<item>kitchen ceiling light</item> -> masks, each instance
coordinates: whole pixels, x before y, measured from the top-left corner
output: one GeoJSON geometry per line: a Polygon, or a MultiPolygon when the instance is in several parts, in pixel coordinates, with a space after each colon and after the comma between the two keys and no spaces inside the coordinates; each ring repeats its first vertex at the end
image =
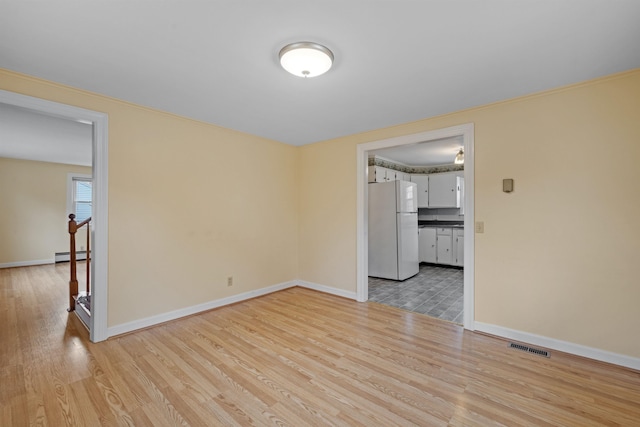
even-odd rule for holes
{"type": "Polygon", "coordinates": [[[464,164],[464,152],[462,148],[461,147],[459,151],[455,157],[454,163],[457,164],[464,164]]]}
{"type": "Polygon", "coordinates": [[[296,42],[288,45],[282,48],[279,54],[280,62],[283,68],[290,73],[300,77],[314,77],[325,73],[331,68],[334,57],[332,52],[324,46],[310,42],[296,42]]]}

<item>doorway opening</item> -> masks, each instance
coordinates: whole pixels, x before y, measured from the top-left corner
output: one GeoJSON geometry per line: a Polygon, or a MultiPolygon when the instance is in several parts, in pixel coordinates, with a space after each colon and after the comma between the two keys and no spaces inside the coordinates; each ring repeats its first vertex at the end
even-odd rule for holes
{"type": "Polygon", "coordinates": [[[461,140],[463,145],[465,161],[463,174],[465,187],[464,196],[464,263],[463,282],[464,294],[462,323],[465,329],[474,330],[474,233],[474,130],[473,123],[452,127],[361,144],[357,145],[357,180],[358,184],[357,195],[357,301],[368,301],[368,283],[369,277],[368,254],[368,227],[369,223],[368,210],[368,162],[369,154],[381,149],[394,147],[409,146],[450,138],[457,138],[461,140]]]}
{"type": "Polygon", "coordinates": [[[92,300],[91,317],[89,323],[91,341],[96,342],[108,339],[107,322],[107,279],[108,245],[107,241],[108,231],[107,205],[108,199],[108,116],[104,113],[89,110],[6,91],[0,89],[0,103],[25,109],[41,114],[87,124],[92,125],[92,169],[93,191],[92,200],[93,244],[91,264],[92,300]]]}

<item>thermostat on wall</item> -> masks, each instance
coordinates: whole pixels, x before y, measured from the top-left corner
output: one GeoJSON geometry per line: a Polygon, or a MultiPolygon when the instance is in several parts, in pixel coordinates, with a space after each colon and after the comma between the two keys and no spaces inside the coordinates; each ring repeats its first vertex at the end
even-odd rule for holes
{"type": "Polygon", "coordinates": [[[503,179],[503,192],[509,193],[513,191],[514,189],[514,180],[512,179],[503,179]]]}

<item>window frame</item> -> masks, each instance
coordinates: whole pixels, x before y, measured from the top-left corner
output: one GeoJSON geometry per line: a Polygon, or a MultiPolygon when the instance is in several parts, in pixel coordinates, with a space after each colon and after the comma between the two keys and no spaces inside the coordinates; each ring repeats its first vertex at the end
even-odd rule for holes
{"type": "Polygon", "coordinates": [[[88,174],[72,173],[67,173],[67,216],[66,220],[68,221],[68,215],[73,213],[75,216],[75,181],[87,181],[92,182],[92,198],[91,202],[92,208],[92,214],[93,212],[93,204],[94,200],[93,187],[93,175],[88,174]]]}

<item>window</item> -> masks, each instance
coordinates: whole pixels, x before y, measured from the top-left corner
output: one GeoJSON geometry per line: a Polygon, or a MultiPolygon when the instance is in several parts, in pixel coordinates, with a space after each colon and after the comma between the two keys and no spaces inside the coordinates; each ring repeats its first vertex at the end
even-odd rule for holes
{"type": "Polygon", "coordinates": [[[92,206],[92,184],[91,180],[74,179],[74,210],[76,217],[76,221],[79,222],[83,221],[91,216],[92,206]]]}
{"type": "Polygon", "coordinates": [[[68,174],[67,208],[68,212],[76,215],[75,222],[81,222],[92,216],[92,178],[90,175],[68,174]]]}

